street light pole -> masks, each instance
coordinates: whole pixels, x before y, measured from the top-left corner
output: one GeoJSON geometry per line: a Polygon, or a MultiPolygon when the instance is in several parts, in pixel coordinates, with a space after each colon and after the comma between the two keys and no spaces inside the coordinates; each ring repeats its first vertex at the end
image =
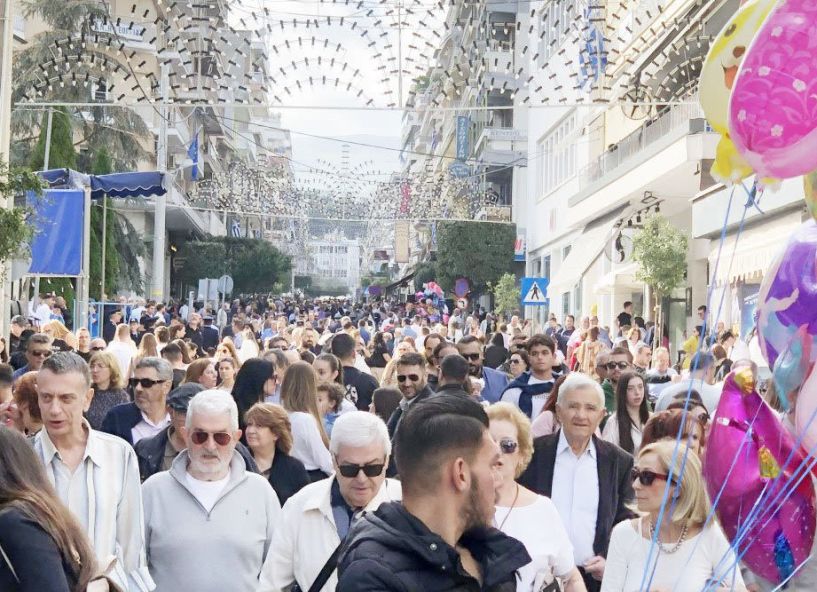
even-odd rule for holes
{"type": "MultiPolygon", "coordinates": [[[[166,195],[157,195],[155,199],[154,218],[153,263],[151,298],[161,302],[164,298],[164,279],[166,215],[166,195]]],[[[159,109],[160,123],[159,134],[157,140],[157,168],[159,172],[166,173],[167,161],[168,110],[166,102],[169,76],[167,64],[160,64],[160,91],[162,99],[162,104],[159,109]]],[[[172,181],[168,186],[168,191],[174,190],[172,181]]]]}
{"type": "MultiPolygon", "coordinates": [[[[0,21],[2,25],[0,43],[0,160],[8,162],[10,158],[10,129],[12,80],[11,71],[11,60],[13,40],[12,13],[13,4],[12,0],[1,0],[0,5],[0,21]]],[[[9,307],[7,296],[10,292],[11,280],[11,260],[7,261],[0,261],[0,336],[8,337],[8,317],[9,307]]],[[[0,208],[14,207],[4,197],[0,196],[0,208]]],[[[10,343],[7,338],[6,343],[10,343]]]]}

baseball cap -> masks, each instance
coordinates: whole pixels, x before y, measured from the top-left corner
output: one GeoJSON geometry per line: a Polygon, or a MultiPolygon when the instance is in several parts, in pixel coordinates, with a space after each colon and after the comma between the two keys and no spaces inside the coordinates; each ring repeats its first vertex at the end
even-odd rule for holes
{"type": "Polygon", "coordinates": [[[186,412],[190,401],[194,396],[205,389],[201,384],[192,382],[180,385],[169,394],[166,401],[168,406],[177,411],[186,412]]]}

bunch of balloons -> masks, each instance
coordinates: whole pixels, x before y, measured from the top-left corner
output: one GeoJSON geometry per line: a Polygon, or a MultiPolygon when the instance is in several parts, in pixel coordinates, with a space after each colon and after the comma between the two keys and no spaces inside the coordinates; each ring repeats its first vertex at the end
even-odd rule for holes
{"type": "Polygon", "coordinates": [[[748,0],[739,9],[715,39],[703,67],[700,88],[700,100],[706,116],[713,129],[722,136],[712,170],[713,176],[725,182],[736,182],[754,173],[765,185],[780,179],[802,176],[817,170],[817,62],[813,59],[817,48],[817,4],[812,0],[748,0]]]}

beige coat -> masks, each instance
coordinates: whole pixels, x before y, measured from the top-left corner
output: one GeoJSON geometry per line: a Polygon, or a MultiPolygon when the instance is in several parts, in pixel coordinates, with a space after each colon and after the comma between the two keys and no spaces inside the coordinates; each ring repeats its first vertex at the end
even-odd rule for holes
{"type": "MultiPolygon", "coordinates": [[[[282,510],[282,522],[276,528],[271,547],[261,572],[257,592],[282,592],[296,581],[304,591],[308,590],[328,559],[340,542],[330,503],[330,492],[334,476],[308,485],[289,499],[282,510]]],[[[400,481],[386,478],[378,493],[364,510],[374,512],[382,503],[402,500],[400,481]]],[[[337,576],[335,571],[320,592],[333,592],[337,585],[337,576]]]]}

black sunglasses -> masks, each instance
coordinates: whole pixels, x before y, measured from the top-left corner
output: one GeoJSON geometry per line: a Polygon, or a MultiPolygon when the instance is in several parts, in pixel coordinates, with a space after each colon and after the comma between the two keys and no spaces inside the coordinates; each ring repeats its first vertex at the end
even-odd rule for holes
{"type": "Polygon", "coordinates": [[[480,357],[481,354],[477,353],[473,353],[469,354],[461,354],[463,355],[461,356],[470,361],[477,361],[481,358],[480,357]]]}
{"type": "Polygon", "coordinates": [[[221,432],[211,433],[203,431],[194,431],[191,435],[192,442],[197,445],[202,445],[206,443],[211,436],[217,445],[221,446],[225,446],[230,443],[232,438],[230,434],[226,432],[221,432]]]}
{"type": "Polygon", "coordinates": [[[33,350],[28,352],[31,355],[38,358],[47,358],[51,356],[52,352],[49,350],[33,350]]]}
{"type": "Polygon", "coordinates": [[[669,480],[669,476],[665,474],[661,474],[646,470],[640,470],[634,467],[631,471],[631,478],[633,481],[637,480],[644,486],[651,486],[656,479],[667,481],[669,480]]]}
{"type": "Polygon", "coordinates": [[[419,375],[415,374],[412,374],[408,375],[397,375],[397,378],[398,382],[402,383],[406,381],[407,379],[411,381],[411,382],[415,382],[419,381],[420,377],[419,375]]]}
{"type": "Polygon", "coordinates": [[[363,471],[364,475],[371,478],[380,475],[383,471],[385,463],[379,463],[377,464],[356,465],[348,464],[342,464],[338,466],[338,470],[341,475],[346,478],[356,478],[360,471],[363,471]]]}
{"type": "Polygon", "coordinates": [[[499,441],[499,445],[500,449],[503,454],[513,454],[518,448],[518,442],[515,441],[509,438],[504,438],[499,441]]]}
{"type": "Polygon", "coordinates": [[[511,364],[516,364],[521,363],[524,361],[521,359],[515,359],[513,358],[509,360],[511,364]]]}
{"type": "Polygon", "coordinates": [[[92,346],[91,351],[101,351],[105,350],[105,347],[98,346],[97,347],[93,347],[92,346]]]}
{"type": "Polygon", "coordinates": [[[166,380],[153,380],[145,378],[130,378],[128,382],[130,386],[134,388],[139,385],[146,389],[151,388],[155,385],[167,382],[166,380]]]}
{"type": "Polygon", "coordinates": [[[620,371],[626,369],[631,365],[627,362],[609,362],[604,366],[609,370],[615,370],[617,367],[620,371]]]}

